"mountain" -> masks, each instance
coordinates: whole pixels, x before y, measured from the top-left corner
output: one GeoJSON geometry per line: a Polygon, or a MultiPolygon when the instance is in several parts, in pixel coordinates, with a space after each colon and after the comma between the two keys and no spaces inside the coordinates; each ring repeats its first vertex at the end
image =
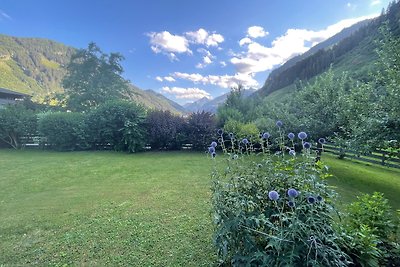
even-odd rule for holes
{"type": "Polygon", "coordinates": [[[377,55],[375,51],[377,47],[376,39],[379,39],[379,30],[387,20],[391,31],[397,35],[400,31],[398,22],[400,17],[400,2],[392,3],[388,8],[387,12],[376,18],[363,21],[343,30],[337,34],[315,46],[305,53],[289,60],[284,64],[270,73],[262,88],[257,91],[255,96],[266,96],[276,91],[284,90],[292,91],[298,81],[307,81],[331,68],[334,72],[339,73],[345,71],[349,73],[353,78],[361,80],[369,80],[368,73],[376,71],[376,65],[377,55]]]}
{"type": "MultiPolygon", "coordinates": [[[[66,73],[65,67],[69,62],[71,57],[78,49],[50,40],[38,38],[22,38],[9,36],[0,34],[0,87],[7,88],[19,92],[28,94],[33,96],[33,100],[39,101],[45,97],[45,96],[63,92],[61,82],[66,73]]],[[[149,108],[157,109],[168,110],[174,113],[183,113],[185,109],[178,104],[151,90],[143,90],[133,85],[130,85],[131,91],[128,98],[138,102],[149,108]]]]}
{"type": "MultiPolygon", "coordinates": [[[[225,102],[229,93],[227,93],[213,99],[209,99],[205,97],[192,103],[185,104],[184,107],[188,112],[206,111],[207,112],[216,113],[218,106],[219,106],[225,102]]],[[[244,97],[248,97],[257,91],[253,89],[248,89],[243,91],[243,95],[244,97]]]]}

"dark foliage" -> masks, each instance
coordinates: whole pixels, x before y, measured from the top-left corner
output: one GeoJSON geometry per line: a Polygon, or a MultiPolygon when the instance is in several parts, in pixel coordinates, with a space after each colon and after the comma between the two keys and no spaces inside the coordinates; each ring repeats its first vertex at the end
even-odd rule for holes
{"type": "Polygon", "coordinates": [[[176,150],[181,148],[185,137],[184,132],[186,127],[186,123],[184,119],[180,116],[175,115],[168,111],[151,111],[147,116],[146,121],[146,125],[147,141],[150,145],[152,149],[157,150],[159,149],[176,150]]]}

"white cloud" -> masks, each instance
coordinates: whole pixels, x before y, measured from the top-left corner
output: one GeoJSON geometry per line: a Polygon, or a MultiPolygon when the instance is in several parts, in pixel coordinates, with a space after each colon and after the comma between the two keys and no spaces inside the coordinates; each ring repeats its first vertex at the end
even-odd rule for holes
{"type": "Polygon", "coordinates": [[[151,48],[154,53],[162,53],[168,56],[172,60],[178,60],[176,53],[185,53],[192,54],[192,52],[189,48],[189,42],[184,36],[174,35],[166,31],[156,33],[155,32],[149,33],[151,48]]]}
{"type": "Polygon", "coordinates": [[[381,0],[375,0],[371,1],[370,5],[373,6],[381,4],[381,0]]]}
{"type": "Polygon", "coordinates": [[[196,44],[202,44],[208,47],[213,46],[217,46],[224,41],[224,37],[220,34],[218,34],[214,32],[210,34],[209,32],[204,29],[200,28],[199,30],[192,32],[186,32],[185,35],[190,42],[196,44]]]}
{"type": "Polygon", "coordinates": [[[197,49],[198,52],[203,54],[202,62],[197,64],[196,67],[197,68],[204,68],[208,65],[212,63],[214,58],[215,58],[211,53],[211,52],[203,48],[201,48],[197,49]]]}
{"type": "Polygon", "coordinates": [[[163,82],[164,80],[170,82],[174,82],[176,81],[173,77],[169,76],[161,77],[162,76],[157,76],[155,79],[160,82],[163,82]]]}
{"type": "Polygon", "coordinates": [[[169,76],[164,77],[165,80],[169,82],[175,82],[176,81],[173,77],[169,76]]]}
{"type": "Polygon", "coordinates": [[[221,61],[219,62],[222,67],[226,67],[227,65],[225,61],[221,61]]]}
{"type": "Polygon", "coordinates": [[[0,20],[6,19],[8,20],[12,20],[11,15],[10,17],[7,13],[0,9],[0,20]]]}
{"type": "Polygon", "coordinates": [[[162,92],[173,95],[178,99],[190,99],[195,100],[200,99],[205,97],[209,99],[211,99],[211,95],[207,92],[204,90],[197,88],[191,88],[171,87],[162,87],[162,92]]]}
{"type": "Polygon", "coordinates": [[[204,76],[200,74],[196,73],[191,74],[187,73],[176,72],[172,75],[176,78],[187,80],[193,82],[197,84],[201,83],[201,84],[205,85],[209,84],[218,86],[222,88],[230,88],[235,87],[240,84],[247,88],[254,88],[259,86],[258,82],[254,79],[252,75],[250,75],[243,73],[238,73],[234,75],[220,75],[222,76],[214,75],[210,75],[204,76]]]}
{"type": "Polygon", "coordinates": [[[264,46],[254,41],[253,41],[247,45],[247,50],[242,53],[232,53],[234,56],[229,60],[237,69],[238,73],[249,74],[270,70],[275,66],[282,64],[291,58],[295,56],[303,53],[318,43],[327,39],[343,29],[352,25],[357,22],[374,16],[365,16],[357,18],[342,20],[319,31],[315,31],[304,29],[288,29],[285,34],[276,38],[269,47],[264,46]]]}
{"type": "Polygon", "coordinates": [[[203,59],[202,63],[198,63],[196,66],[196,68],[205,68],[205,67],[213,62],[211,58],[208,56],[204,56],[203,59]]]}
{"type": "Polygon", "coordinates": [[[252,38],[256,38],[263,37],[267,36],[269,33],[265,31],[263,27],[259,26],[251,26],[250,28],[249,26],[247,33],[248,31],[248,36],[252,38]]]}
{"type": "Polygon", "coordinates": [[[252,40],[250,38],[246,37],[244,38],[243,38],[239,41],[239,45],[241,46],[245,46],[244,45],[252,43],[252,40]]]}

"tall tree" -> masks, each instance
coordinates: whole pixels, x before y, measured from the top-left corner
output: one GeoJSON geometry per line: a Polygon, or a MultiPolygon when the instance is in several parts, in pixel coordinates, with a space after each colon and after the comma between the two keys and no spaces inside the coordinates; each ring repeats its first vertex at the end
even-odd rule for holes
{"type": "Polygon", "coordinates": [[[124,71],[119,62],[125,58],[118,53],[104,54],[95,43],[90,43],[87,49],[78,50],[71,58],[71,60],[67,67],[68,72],[62,82],[67,98],[67,105],[71,110],[81,111],[90,109],[111,99],[116,99],[121,98],[128,89],[128,82],[120,76],[124,71]]]}

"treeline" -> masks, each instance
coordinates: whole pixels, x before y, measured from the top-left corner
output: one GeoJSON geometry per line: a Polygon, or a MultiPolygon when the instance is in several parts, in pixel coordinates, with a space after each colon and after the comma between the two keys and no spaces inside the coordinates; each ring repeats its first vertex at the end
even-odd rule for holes
{"type": "MultiPolygon", "coordinates": [[[[287,68],[277,69],[271,73],[260,92],[263,95],[267,95],[279,89],[290,85],[300,80],[308,80],[313,77],[326,71],[332,64],[337,65],[343,60],[344,55],[353,59],[352,65],[357,65],[362,68],[367,67],[362,65],[366,63],[374,70],[376,66],[369,64],[375,60],[374,55],[370,53],[379,46],[375,41],[380,36],[379,29],[386,22],[394,36],[399,36],[400,34],[398,22],[400,17],[400,2],[392,2],[388,7],[387,11],[377,18],[370,21],[369,23],[338,43],[328,48],[319,50],[313,54],[299,61],[293,65],[287,68]],[[348,53],[357,47],[357,53],[352,54],[348,53]],[[358,62],[362,56],[361,60],[366,62],[358,62]]],[[[368,80],[368,67],[363,73],[359,73],[359,69],[355,68],[352,76],[358,79],[368,80]]]]}
{"type": "Polygon", "coordinates": [[[192,149],[205,151],[210,142],[216,136],[216,120],[213,114],[205,112],[194,113],[187,117],[172,114],[168,111],[160,111],[156,110],[146,111],[142,106],[135,103],[119,100],[113,100],[105,103],[85,113],[52,110],[44,111],[23,103],[8,106],[0,111],[0,140],[16,149],[24,147],[35,140],[39,143],[39,147],[61,151],[90,150],[107,150],[112,149],[118,151],[135,152],[144,150],[146,147],[155,150],[180,150],[183,145],[188,143],[192,145],[192,149]]]}
{"type": "Polygon", "coordinates": [[[339,75],[335,74],[331,69],[316,78],[312,82],[304,83],[299,82],[296,91],[278,99],[270,97],[262,99],[245,99],[241,96],[240,89],[233,90],[224,106],[220,107],[217,114],[221,124],[226,126],[238,124],[256,130],[246,133],[253,136],[255,131],[268,132],[273,135],[278,135],[277,128],[274,123],[278,120],[282,120],[284,124],[283,128],[287,133],[294,132],[306,131],[312,139],[317,140],[322,137],[330,139],[342,147],[364,152],[369,152],[377,148],[392,150],[399,154],[400,126],[400,41],[389,29],[391,27],[385,26],[380,29],[379,48],[377,49],[378,65],[379,71],[370,74],[368,82],[353,79],[346,73],[339,75]]]}

